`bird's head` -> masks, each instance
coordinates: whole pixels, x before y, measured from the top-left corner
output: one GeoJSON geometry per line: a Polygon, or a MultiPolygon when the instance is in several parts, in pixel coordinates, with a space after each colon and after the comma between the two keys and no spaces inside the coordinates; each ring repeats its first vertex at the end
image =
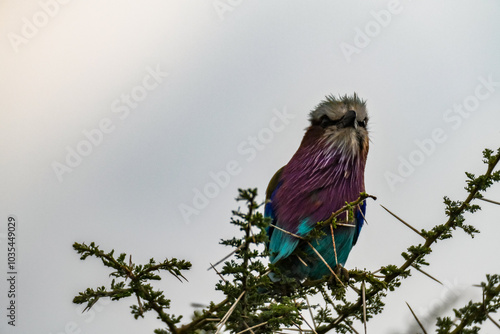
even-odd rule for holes
{"type": "Polygon", "coordinates": [[[343,154],[347,154],[351,158],[359,158],[366,159],[369,145],[369,140],[367,127],[368,123],[368,117],[366,107],[366,102],[361,100],[355,92],[353,96],[342,96],[336,97],[332,95],[326,97],[310,114],[310,125],[309,130],[317,134],[317,140],[328,149],[340,150],[343,154]]]}

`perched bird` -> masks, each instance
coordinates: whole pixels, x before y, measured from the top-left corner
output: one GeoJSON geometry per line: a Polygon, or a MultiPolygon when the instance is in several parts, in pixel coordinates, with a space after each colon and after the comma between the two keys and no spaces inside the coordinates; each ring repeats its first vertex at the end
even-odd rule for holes
{"type": "Polygon", "coordinates": [[[308,242],[282,231],[284,230],[304,238],[313,230],[316,223],[328,219],[332,213],[343,207],[348,202],[355,201],[364,190],[364,172],[369,146],[367,126],[368,121],[366,102],[361,100],[354,92],[354,96],[327,96],[309,115],[310,124],[298,149],[289,162],[272,177],[266,192],[265,216],[272,218],[272,225],[268,228],[270,257],[271,263],[276,264],[283,274],[300,280],[305,279],[316,280],[332,273],[324,263],[325,260],[331,268],[343,268],[352,248],[356,243],[363,225],[366,206],[366,201],[354,211],[354,221],[344,222],[351,226],[337,226],[333,233],[335,248],[332,239],[332,230],[329,225],[323,228],[326,235],[308,242]],[[315,252],[312,247],[322,255],[324,262],[315,252]]]}

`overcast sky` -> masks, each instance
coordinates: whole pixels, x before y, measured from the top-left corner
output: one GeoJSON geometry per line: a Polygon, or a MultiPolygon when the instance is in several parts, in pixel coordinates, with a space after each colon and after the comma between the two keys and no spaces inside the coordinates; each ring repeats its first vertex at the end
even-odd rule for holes
{"type": "MultiPolygon", "coordinates": [[[[193,270],[187,273],[188,284],[168,278],[160,286],[172,300],[173,313],[191,315],[190,302],[220,301],[221,297],[212,287],[219,277],[205,269],[230,251],[217,242],[238,232],[228,224],[238,188],[258,187],[261,198],[273,173],[290,159],[301,141],[309,112],[328,94],[357,94],[368,101],[371,144],[365,176],[367,192],[379,198],[368,203],[367,223],[345,266],[376,270],[382,265],[402,263],[401,251],[423,240],[386,213],[378,204],[382,204],[420,229],[444,222],[442,196],[464,200],[464,170],[482,174],[481,152],[485,146],[496,150],[500,142],[500,3],[496,1],[314,1],[158,1],[6,1],[0,1],[0,220],[0,277],[7,277],[7,216],[17,216],[18,276],[17,325],[14,330],[1,315],[0,333],[70,333],[73,329],[86,333],[149,333],[163,325],[152,315],[137,321],[128,313],[131,300],[103,305],[84,315],[71,298],[86,288],[107,285],[108,272],[95,258],[82,262],[72,248],[73,242],[97,242],[103,249],[131,253],[136,263],[173,256],[193,261],[193,270]]],[[[405,333],[413,321],[404,303],[408,301],[422,318],[431,308],[449,302],[461,307],[470,299],[480,300],[479,290],[470,286],[485,279],[485,273],[500,273],[499,206],[480,202],[483,208],[470,220],[482,232],[473,239],[458,230],[454,238],[435,245],[427,270],[447,285],[443,287],[415,272],[400,290],[388,298],[386,310],[368,324],[371,333],[405,333]]],[[[7,281],[0,279],[1,310],[7,308],[7,281]]],[[[496,184],[485,197],[500,201],[500,187],[496,184]]]]}

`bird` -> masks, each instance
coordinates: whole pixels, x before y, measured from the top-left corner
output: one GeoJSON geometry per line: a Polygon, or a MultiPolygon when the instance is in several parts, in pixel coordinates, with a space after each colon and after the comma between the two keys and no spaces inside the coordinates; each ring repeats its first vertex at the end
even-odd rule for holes
{"type": "MultiPolygon", "coordinates": [[[[307,279],[318,280],[332,275],[332,268],[345,270],[344,266],[352,247],[356,244],[365,219],[366,201],[364,201],[353,210],[353,219],[332,229],[330,225],[322,227],[323,235],[316,239],[306,240],[318,222],[327,220],[336,211],[342,208],[346,203],[355,201],[365,189],[364,174],[369,147],[368,120],[366,101],[361,99],[355,94],[340,96],[329,95],[309,113],[309,124],[299,147],[288,163],[277,171],[271,179],[267,188],[264,216],[270,218],[272,224],[266,229],[269,239],[267,246],[270,256],[270,262],[278,268],[280,273],[300,281],[307,279]]],[[[271,281],[280,281],[277,275],[271,275],[271,281]]]]}

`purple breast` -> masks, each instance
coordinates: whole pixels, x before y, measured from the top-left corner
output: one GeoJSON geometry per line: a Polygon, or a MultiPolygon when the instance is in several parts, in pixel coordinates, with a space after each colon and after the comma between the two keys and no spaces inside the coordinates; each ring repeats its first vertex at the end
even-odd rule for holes
{"type": "Polygon", "coordinates": [[[306,221],[311,225],[328,218],[335,211],[341,208],[347,202],[352,202],[359,197],[360,192],[364,191],[364,159],[359,156],[353,158],[341,153],[336,147],[325,147],[321,144],[309,142],[306,134],[301,146],[284,169],[281,178],[282,185],[278,190],[273,201],[280,225],[291,232],[297,232],[301,223],[306,221]]]}

